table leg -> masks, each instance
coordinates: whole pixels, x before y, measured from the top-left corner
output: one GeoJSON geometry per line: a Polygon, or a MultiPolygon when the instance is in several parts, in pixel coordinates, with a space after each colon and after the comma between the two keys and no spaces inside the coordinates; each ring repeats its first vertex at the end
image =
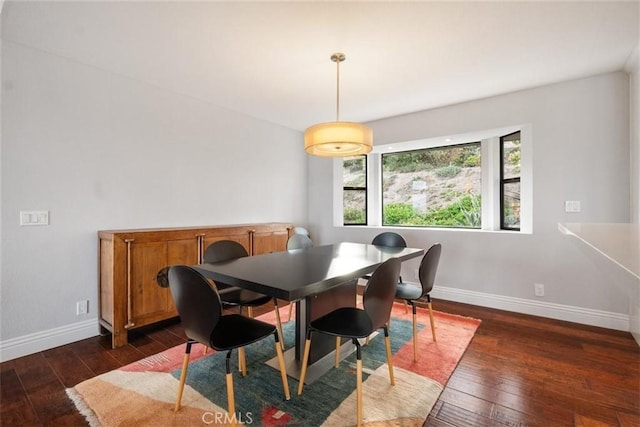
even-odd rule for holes
{"type": "MultiPolygon", "coordinates": [[[[296,309],[296,354],[295,359],[302,362],[307,327],[310,322],[338,308],[345,307],[356,307],[356,291],[357,280],[353,280],[318,295],[306,298],[298,303],[296,309]]],[[[335,350],[335,337],[324,334],[314,334],[309,356],[309,364],[312,364],[329,353],[335,350]]]]}
{"type": "MultiPolygon", "coordinates": [[[[295,348],[288,349],[284,354],[287,374],[294,378],[299,379],[301,370],[301,364],[304,357],[304,346],[306,338],[306,329],[310,321],[340,307],[356,307],[357,280],[353,280],[319,295],[301,300],[296,304],[295,335],[295,348]]],[[[315,333],[312,340],[305,383],[309,384],[319,377],[325,372],[334,367],[335,337],[324,334],[315,333]]],[[[354,351],[355,347],[350,340],[346,340],[341,347],[340,355],[341,359],[346,357],[354,351]]],[[[277,369],[277,358],[273,358],[266,363],[277,369]]]]}

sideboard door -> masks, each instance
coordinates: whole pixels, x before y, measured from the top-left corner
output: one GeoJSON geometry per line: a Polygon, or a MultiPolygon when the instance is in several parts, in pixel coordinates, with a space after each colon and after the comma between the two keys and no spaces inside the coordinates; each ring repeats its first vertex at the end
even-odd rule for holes
{"type": "Polygon", "coordinates": [[[197,244],[195,239],[183,240],[138,243],[134,242],[131,246],[131,308],[130,319],[135,327],[151,323],[177,315],[169,289],[158,286],[156,279],[158,272],[165,267],[179,264],[192,265],[198,262],[197,244]]]}
{"type": "Polygon", "coordinates": [[[286,250],[286,247],[289,236],[289,230],[285,228],[278,230],[256,230],[253,234],[253,255],[263,254],[273,252],[277,252],[286,250]]]}

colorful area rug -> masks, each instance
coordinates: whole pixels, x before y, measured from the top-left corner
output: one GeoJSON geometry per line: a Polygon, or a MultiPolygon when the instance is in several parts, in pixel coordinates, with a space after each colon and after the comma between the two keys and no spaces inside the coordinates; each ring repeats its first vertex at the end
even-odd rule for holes
{"type": "MultiPolygon", "coordinates": [[[[181,345],[83,382],[66,391],[91,426],[189,426],[220,425],[228,423],[225,377],[225,354],[210,351],[206,355],[200,345],[193,346],[181,411],[173,411],[185,346],[181,345]]],[[[364,424],[371,426],[421,426],[428,415],[476,331],[481,321],[434,311],[437,337],[437,343],[432,340],[427,311],[419,308],[418,361],[413,363],[411,312],[405,313],[404,305],[395,303],[393,310],[390,331],[396,385],[390,386],[382,334],[372,338],[368,346],[363,347],[363,400],[364,424]]],[[[246,348],[248,376],[234,375],[237,420],[241,424],[271,426],[281,425],[310,427],[319,426],[354,426],[356,419],[356,404],[355,353],[311,384],[305,386],[302,396],[297,395],[298,381],[289,377],[291,400],[284,400],[279,372],[264,363],[275,356],[273,339],[265,339],[246,348]]],[[[294,343],[294,323],[283,324],[287,348],[294,343]]],[[[273,312],[260,317],[266,321],[273,321],[273,312]]],[[[289,311],[283,307],[282,317],[289,311]]]]}

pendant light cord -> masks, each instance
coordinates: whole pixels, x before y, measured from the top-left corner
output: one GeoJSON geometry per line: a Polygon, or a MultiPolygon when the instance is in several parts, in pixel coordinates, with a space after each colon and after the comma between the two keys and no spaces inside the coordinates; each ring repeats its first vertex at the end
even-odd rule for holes
{"type": "Polygon", "coordinates": [[[345,54],[338,52],[331,55],[331,60],[336,63],[337,68],[337,72],[336,99],[336,122],[340,122],[340,67],[340,63],[346,59],[345,54]]]}
{"type": "Polygon", "coordinates": [[[340,112],[340,64],[341,60],[337,60],[336,62],[337,68],[337,82],[336,111],[336,122],[339,122],[340,112]]]}

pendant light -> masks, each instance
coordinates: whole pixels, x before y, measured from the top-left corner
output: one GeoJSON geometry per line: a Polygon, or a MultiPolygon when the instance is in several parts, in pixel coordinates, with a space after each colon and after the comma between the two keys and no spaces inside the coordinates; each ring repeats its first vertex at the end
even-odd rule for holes
{"type": "Polygon", "coordinates": [[[325,157],[345,157],[366,154],[372,150],[372,130],[367,126],[357,123],[340,121],[340,65],[346,58],[343,53],[335,53],[331,56],[331,60],[337,64],[337,84],[336,121],[321,123],[313,125],[306,129],[304,134],[305,150],[308,154],[325,157]]]}

